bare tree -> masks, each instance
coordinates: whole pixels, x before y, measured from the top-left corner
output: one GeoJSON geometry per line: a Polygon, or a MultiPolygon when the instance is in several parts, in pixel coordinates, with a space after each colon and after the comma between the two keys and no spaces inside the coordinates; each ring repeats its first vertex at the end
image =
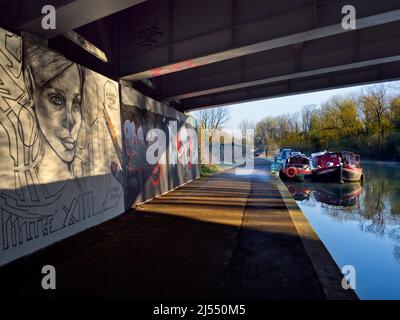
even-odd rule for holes
{"type": "Polygon", "coordinates": [[[276,146],[276,141],[278,133],[278,123],[277,118],[270,116],[259,121],[256,126],[255,143],[256,147],[261,147],[266,149],[266,151],[274,149],[276,146]]]}
{"type": "MultiPolygon", "coordinates": [[[[212,140],[215,135],[216,131],[220,129],[229,122],[231,118],[230,115],[230,109],[227,107],[218,107],[214,108],[204,109],[195,113],[198,120],[199,126],[199,130],[206,130],[209,132],[206,134],[208,137],[208,144],[210,149],[209,160],[211,164],[212,155],[211,157],[212,140]]],[[[202,135],[203,134],[199,133],[199,148],[201,144],[202,135]]],[[[201,154],[201,147],[199,150],[199,154],[201,154]]]]}
{"type": "Polygon", "coordinates": [[[311,123],[313,114],[314,114],[316,109],[316,105],[314,104],[309,104],[311,105],[306,105],[302,108],[301,112],[302,132],[304,133],[310,131],[311,127],[311,123]]]}
{"type": "Polygon", "coordinates": [[[255,126],[254,122],[247,120],[249,119],[243,119],[239,124],[239,130],[240,128],[242,130],[242,134],[245,138],[247,130],[255,130],[255,126]]]}
{"type": "Polygon", "coordinates": [[[383,84],[366,87],[363,91],[361,95],[361,99],[364,111],[364,115],[367,121],[372,121],[376,126],[378,134],[378,146],[380,152],[382,148],[382,143],[385,131],[385,123],[386,117],[390,110],[391,91],[388,86],[383,84]]]}
{"type": "Polygon", "coordinates": [[[230,111],[228,107],[218,107],[216,108],[205,109],[197,112],[197,117],[201,128],[211,130],[209,131],[214,132],[222,127],[229,122],[231,118],[230,111]]]}

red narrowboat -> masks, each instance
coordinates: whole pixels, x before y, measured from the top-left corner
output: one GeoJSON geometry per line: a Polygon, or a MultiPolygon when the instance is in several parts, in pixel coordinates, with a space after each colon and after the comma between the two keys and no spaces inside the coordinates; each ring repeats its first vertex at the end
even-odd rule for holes
{"type": "Polygon", "coordinates": [[[362,169],[360,166],[360,157],[352,152],[343,151],[341,152],[323,152],[312,155],[312,180],[315,181],[340,182],[340,183],[347,182],[356,182],[358,181],[363,182],[364,177],[362,169]]]}
{"type": "Polygon", "coordinates": [[[280,171],[280,178],[283,180],[294,180],[303,181],[309,179],[311,179],[312,173],[310,161],[305,155],[301,154],[296,154],[296,155],[288,157],[285,163],[285,165],[280,171]]]}

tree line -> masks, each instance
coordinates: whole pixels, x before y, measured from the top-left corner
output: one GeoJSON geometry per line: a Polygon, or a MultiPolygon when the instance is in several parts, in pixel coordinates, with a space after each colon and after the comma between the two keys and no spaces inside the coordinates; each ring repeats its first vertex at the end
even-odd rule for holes
{"type": "Polygon", "coordinates": [[[372,86],[367,86],[359,91],[350,94],[333,96],[319,106],[313,105],[305,105],[300,112],[273,117],[269,116],[256,123],[256,135],[255,146],[270,152],[280,148],[291,148],[309,153],[325,150],[343,150],[352,151],[359,154],[365,158],[373,159],[400,160],[400,90],[393,85],[385,84],[380,84],[372,86]]]}

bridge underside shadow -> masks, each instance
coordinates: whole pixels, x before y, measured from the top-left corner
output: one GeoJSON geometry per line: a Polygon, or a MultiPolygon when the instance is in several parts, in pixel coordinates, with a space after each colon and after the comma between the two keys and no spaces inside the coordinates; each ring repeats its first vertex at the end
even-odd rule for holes
{"type": "Polygon", "coordinates": [[[36,298],[102,298],[106,297],[144,299],[202,299],[225,298],[250,299],[326,299],[322,285],[291,218],[284,201],[272,178],[266,174],[265,160],[257,160],[255,173],[247,175],[236,175],[234,169],[189,183],[167,194],[141,205],[121,216],[8,265],[0,270],[0,278],[5,298],[18,298],[32,296],[36,298]],[[54,265],[57,271],[57,290],[45,291],[41,288],[41,267],[47,264],[54,265]]]}

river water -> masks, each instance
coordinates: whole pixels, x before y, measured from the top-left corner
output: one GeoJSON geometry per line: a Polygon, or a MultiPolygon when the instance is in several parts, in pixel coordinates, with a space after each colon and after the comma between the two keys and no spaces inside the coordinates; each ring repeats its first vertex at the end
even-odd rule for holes
{"type": "Polygon", "coordinates": [[[337,184],[327,183],[296,183],[286,182],[286,185],[314,229],[340,268],[349,265],[355,268],[355,288],[360,299],[400,299],[400,163],[367,162],[362,164],[364,171],[365,181],[363,185],[356,183],[337,184]]]}

